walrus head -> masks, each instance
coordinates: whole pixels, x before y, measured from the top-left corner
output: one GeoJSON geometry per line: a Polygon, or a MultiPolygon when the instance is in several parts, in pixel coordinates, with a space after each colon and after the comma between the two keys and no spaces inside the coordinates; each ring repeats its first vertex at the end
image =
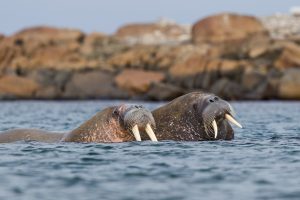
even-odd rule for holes
{"type": "Polygon", "coordinates": [[[150,111],[141,105],[123,105],[119,106],[113,111],[114,115],[120,116],[119,117],[119,123],[122,124],[127,131],[132,133],[137,141],[141,141],[141,137],[139,129],[140,130],[144,130],[152,141],[157,141],[156,135],[155,135],[153,130],[152,127],[155,128],[155,121],[150,111]]]}
{"type": "Polygon", "coordinates": [[[230,104],[226,101],[215,95],[211,94],[205,94],[197,103],[193,104],[193,107],[196,111],[199,117],[199,123],[203,125],[205,135],[201,136],[206,139],[232,139],[233,135],[233,130],[228,122],[230,122],[241,128],[242,128],[241,124],[234,119],[234,111],[230,104]]]}
{"type": "Polygon", "coordinates": [[[242,126],[233,118],[234,114],[233,109],[228,102],[212,94],[200,92],[192,92],[177,98],[167,104],[155,109],[152,113],[156,123],[156,135],[159,140],[197,141],[204,140],[216,140],[220,139],[229,140],[234,138],[234,132],[229,122],[230,122],[240,127],[242,126]]]}

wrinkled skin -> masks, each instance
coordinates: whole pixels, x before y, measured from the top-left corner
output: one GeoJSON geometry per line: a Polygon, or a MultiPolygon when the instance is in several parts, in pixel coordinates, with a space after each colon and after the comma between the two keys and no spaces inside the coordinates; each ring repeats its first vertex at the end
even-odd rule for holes
{"type": "Polygon", "coordinates": [[[234,138],[234,132],[231,126],[225,118],[225,113],[233,115],[233,111],[229,103],[212,94],[198,92],[194,92],[182,96],[175,99],[169,103],[153,111],[152,113],[156,123],[155,133],[158,140],[196,141],[205,140],[217,140],[221,139],[226,140],[230,140],[234,138]],[[215,119],[218,127],[218,134],[217,138],[214,138],[214,132],[211,124],[213,119],[215,119]]]}
{"type": "MultiPolygon", "coordinates": [[[[0,143],[4,143],[20,141],[29,141],[52,142],[82,142],[86,143],[93,142],[97,143],[108,142],[122,142],[135,141],[134,137],[131,130],[134,125],[138,125],[141,131],[145,130],[145,127],[148,122],[154,129],[155,125],[153,117],[150,111],[141,106],[134,106],[122,105],[120,106],[110,107],[103,110],[97,113],[97,114],[74,130],[68,133],[54,133],[40,130],[32,129],[21,129],[5,131],[0,134],[0,143]]],[[[143,133],[142,138],[149,139],[147,135],[143,133]]]]}

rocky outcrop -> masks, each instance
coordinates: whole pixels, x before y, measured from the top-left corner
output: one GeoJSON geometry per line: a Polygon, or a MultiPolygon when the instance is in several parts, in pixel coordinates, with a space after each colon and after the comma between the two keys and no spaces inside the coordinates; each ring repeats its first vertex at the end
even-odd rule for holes
{"type": "Polygon", "coordinates": [[[2,39],[4,39],[5,36],[4,35],[0,33],[0,43],[2,39]]]}
{"type": "Polygon", "coordinates": [[[36,82],[30,79],[23,78],[15,76],[6,76],[1,78],[0,79],[0,98],[6,98],[10,99],[23,98],[25,99],[33,97],[35,92],[38,90],[39,86],[36,82]]]}
{"type": "Polygon", "coordinates": [[[299,35],[300,31],[300,28],[299,17],[300,16],[287,14],[278,13],[270,16],[262,17],[261,16],[261,20],[264,26],[268,29],[271,34],[271,37],[275,39],[283,39],[288,38],[299,35]]]}
{"type": "Polygon", "coordinates": [[[194,24],[192,28],[192,38],[193,42],[198,43],[220,43],[227,42],[240,41],[250,37],[251,36],[261,34],[266,34],[267,31],[260,21],[254,17],[228,13],[211,16],[203,19],[194,24]]]}
{"type": "Polygon", "coordinates": [[[294,67],[300,67],[300,45],[294,44],[296,43],[287,42],[282,44],[282,48],[281,53],[278,58],[275,62],[275,67],[282,69],[294,67]]]}
{"type": "Polygon", "coordinates": [[[147,44],[145,45],[154,44],[175,44],[188,41],[190,40],[190,27],[188,26],[179,25],[172,21],[163,19],[155,23],[141,24],[129,24],[119,28],[115,35],[120,38],[127,43],[132,44],[147,44]]]}
{"type": "Polygon", "coordinates": [[[208,17],[201,20],[193,25],[192,34],[183,26],[174,23],[166,22],[130,25],[122,27],[113,35],[107,35],[100,33],[87,34],[75,29],[62,29],[47,27],[37,27],[26,29],[10,36],[0,37],[0,99],[87,99],[102,98],[165,100],[169,100],[188,92],[198,90],[216,93],[226,99],[300,99],[299,91],[300,47],[300,34],[278,39],[270,37],[268,31],[258,19],[254,17],[227,13],[208,17]]]}
{"type": "Polygon", "coordinates": [[[280,98],[287,99],[300,99],[300,69],[299,69],[292,68],[285,71],[283,76],[280,80],[279,85],[279,91],[278,95],[280,98]]]}
{"type": "Polygon", "coordinates": [[[83,72],[75,73],[71,78],[66,85],[65,89],[64,97],[67,98],[77,99],[106,98],[117,98],[122,99],[128,97],[126,92],[122,91],[115,86],[113,82],[113,76],[111,73],[100,71],[91,71],[87,72],[83,72]]]}
{"type": "Polygon", "coordinates": [[[127,91],[132,95],[137,94],[146,93],[149,89],[151,84],[163,81],[165,77],[163,73],[159,72],[154,72],[139,70],[128,69],[124,70],[119,74],[115,77],[115,82],[118,87],[127,91]]]}

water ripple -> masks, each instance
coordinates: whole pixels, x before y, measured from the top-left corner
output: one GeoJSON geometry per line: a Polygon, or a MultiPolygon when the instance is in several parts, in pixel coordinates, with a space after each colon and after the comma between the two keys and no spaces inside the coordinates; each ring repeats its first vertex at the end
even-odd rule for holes
{"type": "MultiPolygon", "coordinates": [[[[115,144],[91,144],[63,143],[47,144],[35,142],[21,142],[0,145],[1,158],[0,163],[0,199],[70,199],[74,200],[81,199],[195,199],[201,198],[210,199],[299,199],[300,193],[299,187],[300,183],[300,103],[294,102],[242,102],[233,104],[239,116],[239,120],[247,127],[241,130],[236,129],[236,137],[234,141],[198,142],[185,142],[163,141],[158,143],[146,142],[119,143],[115,144]]],[[[94,101],[78,102],[17,102],[0,102],[0,130],[15,128],[35,127],[55,131],[67,131],[77,126],[100,109],[116,103],[107,101],[101,102],[94,101]]],[[[144,103],[149,108],[155,108],[159,104],[151,103],[144,103]]]]}

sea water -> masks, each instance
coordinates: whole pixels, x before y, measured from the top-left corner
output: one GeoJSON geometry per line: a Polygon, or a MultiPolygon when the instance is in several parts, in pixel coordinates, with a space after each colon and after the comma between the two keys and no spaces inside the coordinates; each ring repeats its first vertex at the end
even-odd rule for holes
{"type": "MultiPolygon", "coordinates": [[[[167,199],[171,200],[182,199],[234,199],[238,200],[247,199],[300,199],[300,102],[288,102],[272,101],[270,102],[231,102],[244,129],[235,128],[235,139],[231,141],[214,141],[188,142],[162,141],[155,143],[149,141],[107,144],[55,143],[51,144],[35,142],[19,142],[8,144],[0,144],[0,199],[26,199],[30,200],[65,199],[79,200],[100,199],[167,199]]],[[[0,131],[16,128],[38,128],[51,131],[65,132],[73,129],[102,109],[108,106],[124,103],[120,101],[15,101],[11,102],[0,102],[0,131]]],[[[148,109],[155,109],[164,103],[136,102],[131,102],[145,105],[148,109]]]]}

